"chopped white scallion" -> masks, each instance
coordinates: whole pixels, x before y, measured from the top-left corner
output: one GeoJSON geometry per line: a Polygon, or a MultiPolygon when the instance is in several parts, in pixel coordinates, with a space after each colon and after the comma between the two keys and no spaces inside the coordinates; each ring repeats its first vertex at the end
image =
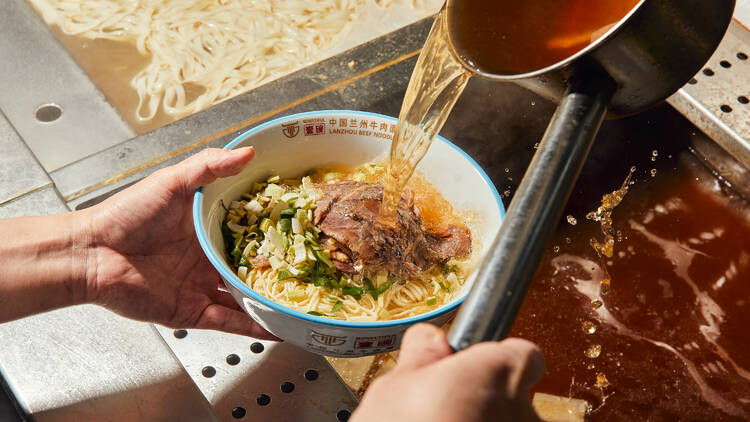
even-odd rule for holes
{"type": "Polygon", "coordinates": [[[262,205],[257,200],[253,199],[253,200],[249,201],[244,207],[246,210],[255,214],[261,214],[264,209],[262,205]]]}
{"type": "Polygon", "coordinates": [[[294,267],[290,265],[288,265],[284,268],[291,274],[296,276],[302,273],[301,272],[301,271],[294,267]]]}
{"type": "Polygon", "coordinates": [[[278,201],[274,206],[268,218],[269,218],[273,221],[278,222],[280,218],[281,212],[288,208],[287,204],[284,202],[278,201]]]}
{"type": "Polygon", "coordinates": [[[292,232],[299,235],[303,233],[303,230],[301,222],[295,217],[294,216],[291,220],[291,224],[292,232]]]}
{"type": "Polygon", "coordinates": [[[238,269],[238,276],[243,282],[246,281],[248,273],[248,268],[244,266],[240,266],[238,269]]]}
{"type": "Polygon", "coordinates": [[[232,231],[236,233],[243,233],[247,226],[243,226],[231,221],[227,221],[227,227],[232,231]]]}
{"type": "Polygon", "coordinates": [[[285,266],[285,264],[282,260],[275,256],[271,256],[269,259],[270,267],[271,265],[272,269],[277,270],[285,266]]]}
{"type": "Polygon", "coordinates": [[[304,262],[307,258],[307,251],[305,246],[304,243],[297,243],[293,245],[294,257],[293,265],[294,264],[298,264],[304,262]]]}
{"type": "Polygon", "coordinates": [[[275,199],[279,199],[285,192],[284,188],[280,186],[273,183],[270,183],[266,188],[264,192],[264,196],[268,196],[275,199]]]}
{"type": "Polygon", "coordinates": [[[230,204],[229,208],[233,210],[239,209],[241,206],[240,202],[238,201],[232,201],[230,204]]]}
{"type": "Polygon", "coordinates": [[[275,227],[271,226],[266,234],[266,239],[270,240],[276,250],[280,251],[284,251],[284,241],[281,234],[277,231],[275,227]]]}
{"type": "Polygon", "coordinates": [[[289,192],[281,196],[281,200],[285,202],[287,202],[291,200],[295,200],[299,197],[299,193],[293,192],[289,192]]]}
{"type": "Polygon", "coordinates": [[[258,241],[254,240],[248,243],[248,244],[243,251],[243,255],[246,257],[250,257],[251,256],[251,252],[253,249],[258,247],[258,241]]]}

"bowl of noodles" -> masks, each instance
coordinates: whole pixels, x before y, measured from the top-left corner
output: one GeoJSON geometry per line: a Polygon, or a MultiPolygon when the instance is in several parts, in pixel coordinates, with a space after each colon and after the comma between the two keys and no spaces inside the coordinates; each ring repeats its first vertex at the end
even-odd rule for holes
{"type": "Polygon", "coordinates": [[[196,191],[193,212],[196,234],[207,257],[221,275],[229,292],[253,319],[281,339],[318,354],[341,357],[354,357],[388,352],[399,348],[403,332],[411,325],[422,321],[440,325],[448,322],[469,291],[476,268],[496,234],[504,216],[504,208],[494,185],[476,162],[456,146],[440,136],[436,138],[386,218],[381,213],[388,155],[397,120],[391,117],[366,112],[333,110],[297,114],[273,120],[247,131],[228,144],[225,149],[255,146],[255,160],[237,176],[220,179],[196,191]]]}

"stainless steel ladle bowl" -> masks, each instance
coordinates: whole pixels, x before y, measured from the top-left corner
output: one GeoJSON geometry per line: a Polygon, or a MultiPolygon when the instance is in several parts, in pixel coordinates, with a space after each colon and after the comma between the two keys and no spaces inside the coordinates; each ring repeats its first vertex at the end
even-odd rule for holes
{"type": "MultiPolygon", "coordinates": [[[[603,119],[635,114],[663,100],[683,86],[708,60],[720,42],[732,17],[736,0],[643,0],[602,37],[570,57],[549,67],[518,75],[498,75],[485,73],[462,64],[474,73],[494,80],[514,82],[560,103],[513,199],[501,228],[470,292],[459,312],[449,334],[449,341],[454,350],[460,350],[478,342],[504,338],[509,332],[528,286],[539,264],[545,244],[559,220],[564,207],[603,119]]],[[[452,5],[466,0],[449,0],[443,12],[450,22],[452,5]]]]}

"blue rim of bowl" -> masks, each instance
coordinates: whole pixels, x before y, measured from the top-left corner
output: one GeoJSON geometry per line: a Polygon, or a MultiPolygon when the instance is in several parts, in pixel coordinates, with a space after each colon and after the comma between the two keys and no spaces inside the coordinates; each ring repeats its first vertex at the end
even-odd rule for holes
{"type": "MultiPolygon", "coordinates": [[[[306,321],[329,326],[351,328],[379,328],[403,326],[431,320],[454,310],[465,300],[466,294],[447,305],[426,313],[402,319],[383,321],[366,322],[354,321],[345,321],[312,315],[286,307],[257,293],[239,279],[236,274],[226,268],[222,259],[213,250],[206,236],[201,217],[201,208],[203,200],[202,188],[198,188],[194,196],[193,207],[193,217],[194,225],[199,242],[204,252],[218,272],[237,289],[253,300],[284,314],[306,321]]],[[[375,117],[397,123],[397,119],[389,116],[369,112],[349,110],[320,110],[289,115],[272,120],[250,129],[237,137],[223,148],[231,149],[239,143],[256,133],[266,128],[288,120],[295,120],[310,116],[334,114],[360,115],[364,116],[375,117]]],[[[451,147],[461,155],[472,165],[492,191],[500,212],[501,220],[505,218],[505,209],[499,194],[494,184],[486,173],[473,158],[453,143],[438,135],[437,139],[451,147]]]]}

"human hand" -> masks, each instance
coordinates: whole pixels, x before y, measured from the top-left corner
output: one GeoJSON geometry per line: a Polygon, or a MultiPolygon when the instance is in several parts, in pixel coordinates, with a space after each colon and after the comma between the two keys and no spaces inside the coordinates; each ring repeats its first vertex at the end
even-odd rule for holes
{"type": "Polygon", "coordinates": [[[531,406],[528,394],[529,388],[540,379],[544,372],[544,359],[536,346],[522,339],[508,339],[501,342],[490,342],[478,344],[453,355],[443,332],[432,325],[420,324],[409,329],[404,336],[398,364],[392,371],[374,381],[351,418],[353,422],[407,421],[412,422],[469,422],[490,421],[541,422],[531,406]]]}
{"type": "Polygon", "coordinates": [[[212,329],[266,339],[276,339],[242,312],[229,293],[218,290],[222,280],[204,254],[195,235],[192,216],[192,203],[195,190],[218,179],[239,173],[253,159],[254,151],[251,147],[234,150],[207,149],[176,165],[157,171],[148,177],[87,211],[89,222],[89,245],[87,249],[86,302],[96,303],[129,318],[159,323],[169,327],[212,329]]]}

